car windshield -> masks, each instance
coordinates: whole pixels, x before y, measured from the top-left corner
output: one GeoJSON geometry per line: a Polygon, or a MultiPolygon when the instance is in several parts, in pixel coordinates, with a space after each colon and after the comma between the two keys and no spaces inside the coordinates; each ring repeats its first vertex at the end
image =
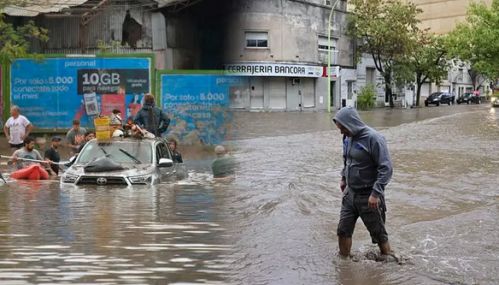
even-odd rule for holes
{"type": "Polygon", "coordinates": [[[429,96],[432,97],[437,97],[443,93],[439,92],[436,92],[434,93],[433,93],[429,96]]]}
{"type": "Polygon", "coordinates": [[[100,157],[107,156],[118,163],[137,163],[148,164],[152,163],[152,145],[149,143],[138,141],[115,141],[107,143],[100,143],[95,140],[89,142],[78,156],[77,163],[82,163],[82,164],[90,162],[100,157]]]}

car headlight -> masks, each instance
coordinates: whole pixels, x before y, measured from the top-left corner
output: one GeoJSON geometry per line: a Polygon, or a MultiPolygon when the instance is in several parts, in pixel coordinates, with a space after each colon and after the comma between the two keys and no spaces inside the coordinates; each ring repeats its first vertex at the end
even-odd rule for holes
{"type": "Polygon", "coordinates": [[[127,178],[129,179],[131,184],[147,184],[151,183],[152,179],[152,176],[150,175],[143,175],[139,176],[131,176],[127,178]]]}
{"type": "Polygon", "coordinates": [[[77,179],[78,181],[79,176],[74,174],[68,173],[67,173],[62,176],[62,182],[65,183],[76,183],[77,179]]]}

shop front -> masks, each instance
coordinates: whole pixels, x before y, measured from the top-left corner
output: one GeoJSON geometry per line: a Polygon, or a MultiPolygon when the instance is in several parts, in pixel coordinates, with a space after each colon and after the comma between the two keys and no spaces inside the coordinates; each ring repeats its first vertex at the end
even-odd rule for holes
{"type": "Polygon", "coordinates": [[[229,76],[239,76],[243,78],[240,85],[233,88],[230,92],[230,105],[232,109],[237,110],[262,111],[298,111],[309,110],[313,111],[326,108],[327,106],[325,100],[321,96],[317,96],[321,87],[328,83],[317,80],[323,76],[323,67],[319,66],[269,63],[239,63],[225,65],[225,74],[229,76]]]}

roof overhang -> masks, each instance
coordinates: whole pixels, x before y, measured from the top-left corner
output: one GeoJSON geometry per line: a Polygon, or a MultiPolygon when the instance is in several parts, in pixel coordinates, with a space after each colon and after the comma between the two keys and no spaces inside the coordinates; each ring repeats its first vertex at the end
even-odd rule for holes
{"type": "MultiPolygon", "coordinates": [[[[68,10],[68,14],[71,13],[70,8],[83,5],[87,2],[91,2],[83,6],[78,8],[79,14],[82,14],[83,10],[88,10],[87,12],[93,11],[100,7],[100,1],[82,0],[38,0],[37,4],[33,4],[19,5],[11,5],[4,8],[2,12],[10,16],[25,17],[34,17],[41,14],[58,13],[65,12],[62,10],[68,10]]],[[[156,8],[171,8],[176,12],[201,1],[202,0],[152,0],[151,2],[156,2],[158,7],[156,8]]]]}

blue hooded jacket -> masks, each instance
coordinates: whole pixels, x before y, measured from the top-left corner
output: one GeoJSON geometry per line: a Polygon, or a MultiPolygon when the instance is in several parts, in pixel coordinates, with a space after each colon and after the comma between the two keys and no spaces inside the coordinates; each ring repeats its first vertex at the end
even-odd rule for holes
{"type": "Polygon", "coordinates": [[[162,110],[158,108],[153,104],[144,103],[144,104],[140,111],[136,115],[134,119],[134,123],[145,129],[156,136],[161,136],[162,133],[166,131],[169,125],[170,120],[166,114],[162,110]]]}
{"type": "Polygon", "coordinates": [[[348,130],[353,136],[344,138],[343,145],[343,154],[345,161],[345,165],[342,171],[342,175],[345,179],[347,186],[355,192],[364,191],[371,191],[371,195],[378,197],[383,197],[385,188],[392,176],[393,169],[385,138],[380,133],[366,125],[360,118],[356,110],[351,107],[345,107],[336,113],[333,121],[340,124],[348,130]]]}

